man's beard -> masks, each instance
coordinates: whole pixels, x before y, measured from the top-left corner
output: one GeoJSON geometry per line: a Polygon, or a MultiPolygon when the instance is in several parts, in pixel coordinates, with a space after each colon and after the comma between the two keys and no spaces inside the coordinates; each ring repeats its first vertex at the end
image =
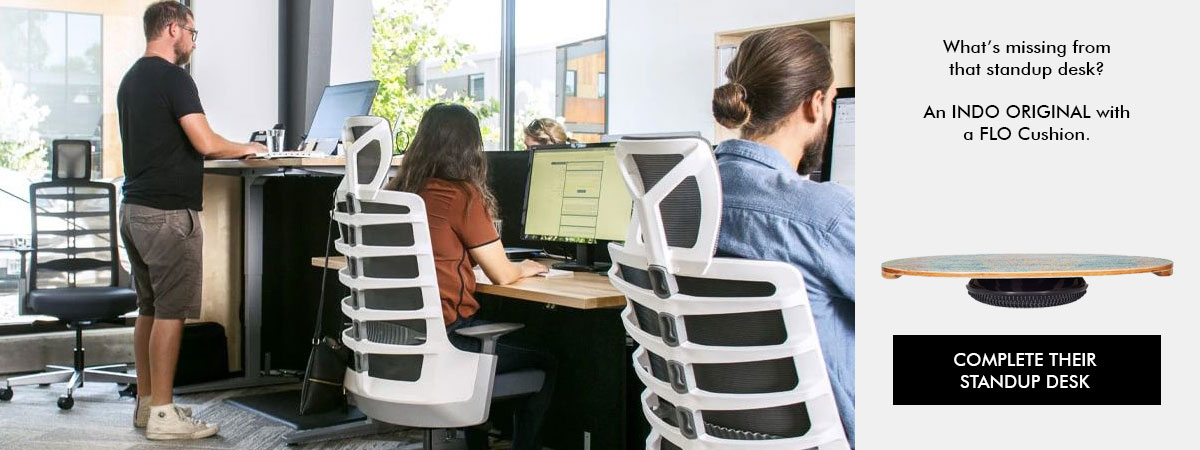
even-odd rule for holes
{"type": "Polygon", "coordinates": [[[822,128],[812,141],[806,145],[798,170],[799,174],[807,175],[821,167],[823,160],[823,153],[826,142],[828,132],[828,128],[822,128]]]}
{"type": "Polygon", "coordinates": [[[191,54],[191,51],[185,51],[181,45],[176,45],[174,51],[175,49],[176,57],[174,63],[176,65],[183,65],[189,62],[191,54]]]}

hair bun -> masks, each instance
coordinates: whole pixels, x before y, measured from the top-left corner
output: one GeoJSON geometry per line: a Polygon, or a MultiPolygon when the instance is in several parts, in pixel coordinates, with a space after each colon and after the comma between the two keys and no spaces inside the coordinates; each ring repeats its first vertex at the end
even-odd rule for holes
{"type": "Polygon", "coordinates": [[[730,82],[715,89],[712,102],[713,115],[717,122],[726,128],[733,129],[741,128],[751,120],[751,108],[747,101],[748,94],[744,86],[736,82],[730,82]]]}

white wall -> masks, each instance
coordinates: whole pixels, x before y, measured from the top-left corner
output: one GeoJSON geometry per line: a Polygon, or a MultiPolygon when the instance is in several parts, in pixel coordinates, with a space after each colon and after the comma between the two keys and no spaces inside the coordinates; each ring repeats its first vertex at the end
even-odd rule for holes
{"type": "Polygon", "coordinates": [[[371,53],[372,23],[374,11],[371,0],[336,0],[334,4],[330,73],[330,85],[362,81],[372,79],[371,68],[371,53]]]}
{"type": "Polygon", "coordinates": [[[242,141],[248,139],[251,131],[269,128],[278,122],[279,56],[279,14],[277,1],[202,0],[194,2],[193,8],[197,30],[201,30],[192,60],[192,75],[196,82],[207,117],[214,131],[231,140],[242,141]]]}
{"type": "Polygon", "coordinates": [[[697,131],[712,140],[715,124],[711,114],[711,97],[715,84],[714,46],[716,33],[855,13],[853,0],[760,0],[735,2],[730,0],[610,0],[609,67],[609,134],[697,131]]]}

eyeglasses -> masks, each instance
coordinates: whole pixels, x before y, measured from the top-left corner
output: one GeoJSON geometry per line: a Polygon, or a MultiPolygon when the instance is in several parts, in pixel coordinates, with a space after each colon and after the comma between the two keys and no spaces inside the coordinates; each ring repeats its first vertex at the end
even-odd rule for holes
{"type": "Polygon", "coordinates": [[[190,32],[192,37],[192,41],[196,43],[198,36],[198,30],[190,28],[187,27],[183,25],[179,25],[180,27],[181,28],[190,32]]]}
{"type": "Polygon", "coordinates": [[[544,131],[544,129],[540,119],[534,119],[526,128],[530,135],[535,135],[539,133],[544,131]]]}

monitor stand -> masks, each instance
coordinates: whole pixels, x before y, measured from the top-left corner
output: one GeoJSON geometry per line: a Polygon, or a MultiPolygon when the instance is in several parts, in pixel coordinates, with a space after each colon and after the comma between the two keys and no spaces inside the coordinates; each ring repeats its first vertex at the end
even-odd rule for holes
{"type": "Polygon", "coordinates": [[[554,263],[551,268],[563,270],[583,272],[605,272],[611,267],[611,263],[599,262],[595,261],[595,255],[591,246],[593,244],[577,244],[576,256],[574,261],[554,263]]]}

